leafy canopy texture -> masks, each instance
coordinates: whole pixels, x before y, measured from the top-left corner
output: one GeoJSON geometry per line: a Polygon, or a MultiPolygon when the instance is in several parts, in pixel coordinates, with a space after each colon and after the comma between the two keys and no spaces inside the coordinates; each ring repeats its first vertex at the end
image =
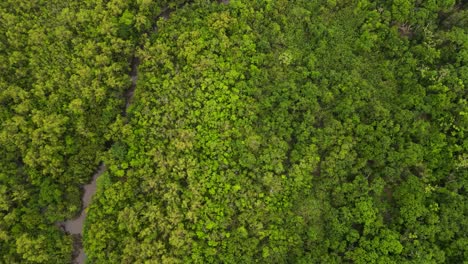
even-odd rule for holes
{"type": "Polygon", "coordinates": [[[468,4],[460,0],[430,1],[307,0],[153,1],[149,0],[49,1],[5,0],[0,5],[0,263],[71,263],[74,240],[54,223],[71,218],[81,210],[80,186],[87,182],[101,160],[108,169],[98,180],[97,192],[88,211],[83,241],[88,263],[463,263],[468,261],[468,89],[468,4]]]}

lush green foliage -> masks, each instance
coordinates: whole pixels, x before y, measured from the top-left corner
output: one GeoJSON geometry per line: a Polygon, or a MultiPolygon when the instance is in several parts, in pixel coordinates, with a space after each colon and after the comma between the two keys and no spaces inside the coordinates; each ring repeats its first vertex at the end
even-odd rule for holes
{"type": "Polygon", "coordinates": [[[80,185],[87,181],[97,163],[103,159],[109,170],[98,179],[98,192],[88,213],[84,244],[90,263],[462,263],[468,260],[468,105],[468,10],[463,1],[383,1],[231,0],[228,5],[212,1],[111,1],[58,2],[10,1],[0,4],[0,122],[0,146],[4,154],[0,159],[0,253],[5,263],[70,263],[72,241],[53,224],[74,215],[80,209],[80,185]],[[133,56],[139,59],[137,90],[126,115],[122,115],[133,56]]]}
{"type": "Polygon", "coordinates": [[[121,121],[115,124],[120,132],[106,160],[111,169],[101,182],[101,190],[89,217],[86,244],[91,259],[97,262],[115,262],[119,260],[129,263],[152,260],[156,263],[218,262],[227,263],[309,263],[313,262],[400,263],[460,262],[467,259],[466,188],[466,97],[466,25],[455,3],[416,7],[408,2],[390,5],[366,2],[320,3],[282,1],[262,2],[231,1],[229,5],[193,4],[173,13],[169,20],[159,20],[157,33],[149,36],[139,54],[142,60],[135,102],[131,107],[128,123],[121,121]]]}

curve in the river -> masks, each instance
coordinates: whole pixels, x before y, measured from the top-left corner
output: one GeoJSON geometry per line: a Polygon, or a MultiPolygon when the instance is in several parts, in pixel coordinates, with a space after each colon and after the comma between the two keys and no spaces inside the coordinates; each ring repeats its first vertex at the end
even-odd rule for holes
{"type": "MultiPolygon", "coordinates": [[[[58,223],[61,228],[68,233],[75,236],[74,239],[74,247],[72,264],[84,264],[86,257],[82,244],[83,229],[88,207],[91,202],[92,198],[96,191],[97,185],[97,178],[106,171],[105,163],[101,163],[94,174],[91,182],[83,186],[84,192],[82,199],[82,209],[78,217],[67,221],[58,223]]],[[[140,62],[139,58],[134,55],[132,58],[130,67],[131,67],[130,75],[131,79],[131,86],[125,93],[125,106],[122,115],[126,116],[128,107],[129,107],[132,101],[136,87],[136,83],[138,78],[138,66],[140,62]]]]}
{"type": "MultiPolygon", "coordinates": [[[[83,186],[84,192],[82,199],[82,209],[79,216],[76,218],[62,222],[57,223],[63,230],[72,235],[75,235],[75,240],[72,264],[84,264],[86,257],[81,241],[82,239],[84,223],[86,216],[88,207],[97,188],[97,178],[106,171],[106,167],[104,163],[101,163],[94,174],[91,182],[83,186]]],[[[129,75],[131,78],[131,85],[124,95],[125,99],[125,104],[122,116],[127,116],[127,111],[132,102],[137,84],[138,74],[138,67],[140,63],[140,59],[134,54],[130,62],[130,71],[129,75]]],[[[164,19],[168,19],[171,13],[176,10],[167,7],[156,19],[162,18],[164,19]]],[[[228,4],[230,0],[218,0],[218,3],[224,4],[228,4]]],[[[178,6],[178,8],[182,7],[186,2],[178,6]]],[[[156,32],[158,28],[154,27],[153,30],[156,32]]]]}
{"type": "MultiPolygon", "coordinates": [[[[81,239],[83,232],[84,221],[87,213],[87,209],[91,201],[92,197],[96,191],[96,183],[99,176],[105,172],[106,166],[102,163],[98,166],[98,170],[94,174],[91,182],[83,186],[84,192],[82,199],[82,209],[80,214],[77,218],[66,221],[60,224],[65,231],[72,235],[77,235],[81,241],[81,239]]],[[[74,244],[74,256],[73,263],[80,264],[84,263],[86,259],[81,242],[74,244]]]]}
{"type": "MultiPolygon", "coordinates": [[[[82,199],[82,208],[79,216],[73,219],[57,223],[64,231],[74,236],[73,264],[84,264],[85,262],[86,256],[83,249],[82,243],[83,229],[88,207],[91,202],[92,198],[96,191],[97,185],[97,178],[105,172],[106,168],[105,164],[101,163],[94,174],[90,183],[83,186],[84,192],[82,199]]],[[[131,81],[131,86],[125,93],[125,106],[122,115],[126,116],[127,109],[130,105],[133,98],[136,87],[138,72],[139,59],[134,55],[131,61],[131,69],[130,73],[131,81]]]]}

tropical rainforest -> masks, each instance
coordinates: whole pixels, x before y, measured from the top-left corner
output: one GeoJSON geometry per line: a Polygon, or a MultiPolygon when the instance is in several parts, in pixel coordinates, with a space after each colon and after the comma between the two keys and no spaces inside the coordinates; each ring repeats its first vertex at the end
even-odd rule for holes
{"type": "Polygon", "coordinates": [[[89,182],[99,163],[108,169],[97,180],[97,191],[88,210],[82,242],[89,263],[468,263],[468,64],[468,2],[461,0],[246,0],[215,1],[201,0],[3,0],[0,4],[0,263],[72,263],[75,239],[56,224],[80,213],[82,186],[89,182]]]}

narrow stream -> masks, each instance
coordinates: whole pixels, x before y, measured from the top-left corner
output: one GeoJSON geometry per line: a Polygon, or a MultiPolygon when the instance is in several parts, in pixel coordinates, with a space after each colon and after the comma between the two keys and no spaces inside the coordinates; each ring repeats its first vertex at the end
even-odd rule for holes
{"type": "MultiPolygon", "coordinates": [[[[93,196],[96,192],[97,186],[97,178],[106,171],[106,164],[101,163],[94,174],[90,183],[83,186],[84,192],[82,199],[82,209],[79,216],[76,218],[57,223],[58,226],[62,228],[65,232],[78,237],[78,243],[74,243],[73,264],[84,264],[86,257],[81,240],[82,241],[83,229],[88,207],[91,202],[93,196]]],[[[125,93],[125,106],[122,115],[126,117],[127,111],[132,102],[136,87],[138,76],[138,67],[140,63],[140,59],[134,54],[130,62],[131,71],[129,75],[131,79],[131,85],[125,93]]],[[[170,15],[174,10],[167,7],[158,17],[157,19],[161,18],[168,19],[170,15]]],[[[219,3],[224,4],[228,4],[230,0],[218,0],[219,3]]],[[[183,6],[185,4],[181,4],[179,7],[183,6]]]]}
{"type": "MultiPolygon", "coordinates": [[[[106,167],[102,162],[93,176],[92,181],[88,184],[83,186],[84,192],[82,199],[82,210],[78,218],[68,220],[60,224],[64,229],[67,232],[72,235],[78,235],[81,239],[83,232],[83,227],[85,218],[87,213],[87,209],[91,201],[92,197],[96,191],[96,185],[97,179],[101,174],[105,172],[106,167]]],[[[74,245],[74,256],[73,263],[80,264],[84,263],[86,258],[81,243],[79,243],[74,245]]]]}
{"type": "MultiPolygon", "coordinates": [[[[86,257],[82,243],[83,229],[88,207],[91,202],[93,196],[96,192],[97,186],[97,178],[106,171],[106,167],[104,163],[101,163],[94,174],[90,183],[83,186],[84,192],[82,199],[82,208],[80,214],[77,218],[72,219],[62,222],[57,223],[57,225],[70,235],[75,235],[74,239],[73,264],[84,264],[86,257]]],[[[139,58],[133,55],[131,62],[131,70],[130,75],[131,81],[131,85],[125,93],[125,106],[122,115],[126,117],[127,110],[131,103],[135,92],[138,73],[139,58]]]]}

